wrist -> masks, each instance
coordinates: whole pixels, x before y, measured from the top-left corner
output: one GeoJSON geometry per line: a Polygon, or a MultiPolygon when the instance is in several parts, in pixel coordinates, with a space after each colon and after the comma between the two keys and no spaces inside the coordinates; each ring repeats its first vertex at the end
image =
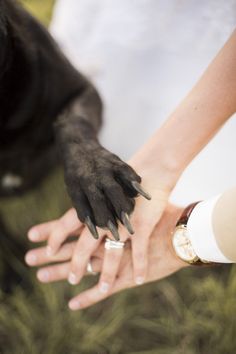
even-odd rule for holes
{"type": "Polygon", "coordinates": [[[167,151],[168,149],[167,144],[162,145],[160,141],[157,142],[156,139],[152,139],[146,144],[134,155],[130,161],[131,166],[134,168],[137,173],[141,176],[143,180],[148,182],[154,187],[152,188],[159,188],[157,189],[166,190],[169,194],[175,186],[183,170],[182,166],[181,166],[177,160],[173,158],[172,154],[167,151]]]}
{"type": "Polygon", "coordinates": [[[173,268],[179,269],[187,267],[191,266],[190,265],[181,259],[176,253],[173,246],[173,236],[176,226],[176,225],[180,218],[182,214],[184,209],[172,205],[168,206],[169,218],[171,222],[170,232],[168,234],[166,242],[167,242],[167,247],[169,255],[170,263],[171,264],[173,268]]]}
{"type": "Polygon", "coordinates": [[[150,239],[150,252],[149,256],[150,264],[150,269],[149,276],[150,280],[158,280],[170,275],[188,266],[188,264],[182,261],[176,254],[173,248],[172,241],[172,235],[176,224],[182,212],[182,209],[170,204],[168,204],[163,215],[161,219],[157,224],[154,230],[150,239]]]}

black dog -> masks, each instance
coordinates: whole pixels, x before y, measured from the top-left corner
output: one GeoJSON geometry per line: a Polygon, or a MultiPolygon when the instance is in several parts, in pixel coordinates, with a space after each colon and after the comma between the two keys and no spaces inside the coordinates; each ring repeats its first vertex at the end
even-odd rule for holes
{"type": "Polygon", "coordinates": [[[68,191],[81,221],[86,223],[94,237],[98,237],[96,226],[110,229],[116,239],[120,239],[117,228],[119,220],[133,233],[128,217],[134,208],[134,199],[139,193],[148,198],[140,186],[141,179],[134,170],[99,144],[97,136],[102,120],[102,104],[98,94],[88,80],[79,73],[75,69],[62,54],[44,27],[39,23],[13,0],[0,0],[0,194],[5,196],[23,192],[39,182],[57,162],[56,155],[55,140],[60,149],[65,172],[65,179],[68,191]]]}

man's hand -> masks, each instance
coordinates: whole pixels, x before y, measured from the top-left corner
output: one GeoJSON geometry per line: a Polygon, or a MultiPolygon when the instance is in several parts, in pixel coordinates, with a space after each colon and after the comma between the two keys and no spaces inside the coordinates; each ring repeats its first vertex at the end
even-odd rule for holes
{"type": "MultiPolygon", "coordinates": [[[[172,247],[171,239],[173,230],[182,210],[169,204],[160,221],[155,228],[150,238],[148,249],[148,264],[147,275],[145,283],[161,279],[184,267],[189,266],[176,256],[172,247]]],[[[114,284],[107,293],[102,293],[98,284],[94,287],[81,293],[69,302],[70,309],[75,310],[86,308],[124,289],[137,286],[133,277],[133,270],[132,253],[130,241],[127,241],[125,248],[114,284]]],[[[41,282],[45,283],[67,279],[70,271],[70,261],[73,251],[76,246],[76,242],[71,242],[63,245],[57,255],[49,256],[46,251],[46,247],[42,247],[28,252],[26,256],[26,262],[31,266],[42,266],[48,263],[58,263],[53,265],[49,265],[38,270],[37,277],[41,282]]],[[[104,243],[101,243],[91,258],[92,267],[95,272],[101,272],[103,267],[104,257],[104,243]]],[[[53,226],[49,223],[44,226],[45,230],[53,226]]],[[[47,239],[45,232],[41,239],[47,239]]]]}

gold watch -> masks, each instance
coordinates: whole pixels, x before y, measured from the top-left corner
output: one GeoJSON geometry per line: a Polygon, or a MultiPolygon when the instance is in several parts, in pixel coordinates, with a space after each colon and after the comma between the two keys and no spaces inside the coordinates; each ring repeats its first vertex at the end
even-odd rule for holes
{"type": "Polygon", "coordinates": [[[186,208],[185,208],[181,216],[176,225],[175,229],[173,233],[172,242],[174,250],[178,257],[185,262],[192,265],[201,265],[212,264],[212,262],[209,262],[199,258],[194,249],[190,239],[188,230],[187,225],[190,216],[192,212],[195,207],[199,202],[196,202],[191,204],[186,208]]]}

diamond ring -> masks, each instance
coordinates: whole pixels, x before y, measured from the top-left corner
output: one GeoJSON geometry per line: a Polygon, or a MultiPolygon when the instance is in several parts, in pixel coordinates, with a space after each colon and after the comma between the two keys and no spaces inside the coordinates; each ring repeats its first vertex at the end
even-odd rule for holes
{"type": "Polygon", "coordinates": [[[106,238],[105,244],[104,246],[106,250],[117,249],[123,249],[125,245],[125,242],[118,241],[112,240],[111,240],[108,238],[106,238]]]}

